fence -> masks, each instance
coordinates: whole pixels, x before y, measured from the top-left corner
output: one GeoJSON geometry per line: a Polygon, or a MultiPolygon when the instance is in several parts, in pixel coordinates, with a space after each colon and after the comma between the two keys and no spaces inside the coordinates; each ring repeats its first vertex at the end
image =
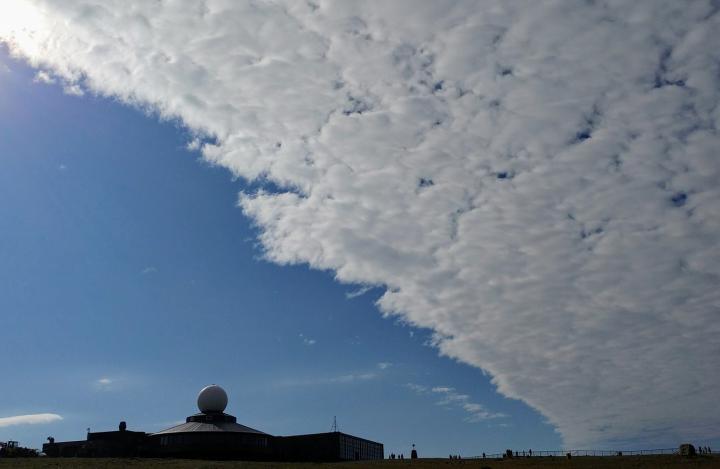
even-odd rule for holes
{"type": "MultiPolygon", "coordinates": [[[[585,450],[587,449],[575,450],[537,451],[533,450],[531,454],[529,451],[517,451],[517,456],[513,456],[518,458],[537,457],[565,457],[569,453],[573,457],[596,456],[598,457],[621,456],[656,455],[671,454],[679,453],[677,448],[662,448],[660,449],[628,450],[585,450]]],[[[493,453],[491,454],[486,454],[484,458],[493,459],[500,459],[504,457],[504,453],[493,453]]],[[[483,456],[472,456],[465,459],[483,459],[483,456]]]]}

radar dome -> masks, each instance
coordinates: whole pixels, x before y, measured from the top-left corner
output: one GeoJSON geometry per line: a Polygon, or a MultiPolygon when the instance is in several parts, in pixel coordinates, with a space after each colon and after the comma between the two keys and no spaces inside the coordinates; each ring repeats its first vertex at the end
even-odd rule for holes
{"type": "Polygon", "coordinates": [[[197,402],[199,410],[203,413],[224,412],[228,402],[228,398],[224,389],[217,385],[213,384],[203,388],[199,393],[197,402]]]}

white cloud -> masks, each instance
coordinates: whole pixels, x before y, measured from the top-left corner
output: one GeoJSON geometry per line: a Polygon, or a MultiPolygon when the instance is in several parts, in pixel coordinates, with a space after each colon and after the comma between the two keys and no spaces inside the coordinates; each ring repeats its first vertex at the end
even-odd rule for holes
{"type": "Polygon", "coordinates": [[[0,417],[0,428],[9,426],[33,424],[43,424],[52,423],[52,422],[64,419],[59,415],[51,413],[42,413],[40,414],[33,414],[4,417],[0,417]]]}
{"type": "Polygon", "coordinates": [[[339,281],[388,287],[378,306],[413,325],[433,329],[439,351],[489,372],[502,395],[521,399],[543,413],[561,431],[568,445],[622,445],[624,441],[671,443],[681,439],[720,438],[720,409],[714,404],[720,379],[715,358],[720,352],[720,198],[718,153],[720,48],[714,46],[720,19],[711,2],[638,1],[574,2],[455,1],[274,3],[207,1],[195,7],[169,2],[39,0],[0,6],[0,32],[14,52],[73,86],[181,118],[204,143],[192,143],[208,160],[246,178],[266,177],[286,192],[241,193],[239,205],[257,223],[268,259],[334,270],[339,281]]]}
{"type": "Polygon", "coordinates": [[[39,70],[36,74],[33,81],[39,83],[50,84],[54,84],[56,81],[48,72],[43,70],[39,70]]]}
{"type": "Polygon", "coordinates": [[[158,271],[156,267],[152,266],[148,266],[141,270],[141,275],[146,275],[155,273],[158,271]]]}
{"type": "Polygon", "coordinates": [[[302,340],[304,345],[311,346],[316,344],[317,342],[316,340],[305,336],[302,333],[298,335],[302,340]]]}
{"type": "Polygon", "coordinates": [[[414,383],[407,383],[406,387],[421,395],[430,395],[439,396],[440,400],[435,403],[444,407],[460,409],[466,413],[465,421],[473,423],[494,419],[507,417],[507,415],[499,412],[490,412],[484,405],[471,401],[470,395],[458,393],[454,388],[446,386],[437,386],[429,388],[425,386],[414,383]]]}
{"type": "Polygon", "coordinates": [[[68,84],[63,87],[63,92],[66,94],[76,96],[82,96],[84,95],[84,91],[80,85],[76,84],[68,84]]]}
{"type": "Polygon", "coordinates": [[[363,295],[372,289],[373,288],[369,286],[365,286],[350,292],[347,292],[345,295],[347,299],[351,299],[356,298],[363,295]]]}
{"type": "Polygon", "coordinates": [[[417,393],[420,394],[426,393],[429,389],[425,386],[414,383],[407,383],[406,386],[417,393]]]}
{"type": "Polygon", "coordinates": [[[379,376],[373,372],[362,372],[358,373],[353,373],[334,376],[324,376],[308,378],[285,380],[279,383],[282,387],[307,386],[329,385],[342,384],[351,384],[364,382],[376,379],[379,376]]]}
{"type": "Polygon", "coordinates": [[[393,364],[389,362],[379,362],[377,365],[378,368],[382,370],[385,370],[393,366],[393,364]]]}
{"type": "Polygon", "coordinates": [[[95,388],[100,391],[111,391],[116,383],[116,380],[107,377],[103,377],[96,380],[93,384],[95,388]]]}

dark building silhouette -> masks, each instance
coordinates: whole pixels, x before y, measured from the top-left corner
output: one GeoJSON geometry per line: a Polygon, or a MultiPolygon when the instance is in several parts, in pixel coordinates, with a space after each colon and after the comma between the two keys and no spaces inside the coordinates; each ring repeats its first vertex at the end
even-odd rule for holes
{"type": "Polygon", "coordinates": [[[54,439],[43,445],[43,452],[50,457],[165,457],[215,459],[270,460],[281,461],[328,461],[384,459],[383,444],[335,431],[335,432],[290,436],[274,436],[237,423],[236,417],[224,413],[227,403],[227,395],[221,387],[212,385],[203,389],[198,396],[198,405],[200,413],[187,417],[185,423],[154,433],[128,431],[125,422],[121,423],[118,431],[88,433],[86,441],[55,442],[54,439]]]}

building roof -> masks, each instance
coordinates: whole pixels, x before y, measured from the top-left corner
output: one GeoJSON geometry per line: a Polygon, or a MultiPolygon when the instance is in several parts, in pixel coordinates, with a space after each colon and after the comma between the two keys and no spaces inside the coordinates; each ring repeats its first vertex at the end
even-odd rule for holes
{"type": "Polygon", "coordinates": [[[224,432],[251,433],[265,435],[267,433],[262,432],[240,424],[229,422],[206,423],[198,422],[188,422],[154,433],[154,435],[158,435],[182,433],[195,432],[224,432]]]}
{"type": "Polygon", "coordinates": [[[235,417],[223,413],[211,414],[200,413],[189,417],[185,423],[169,428],[153,434],[154,435],[159,435],[198,432],[221,432],[244,433],[250,433],[262,435],[268,435],[258,430],[237,423],[235,417]]]}

